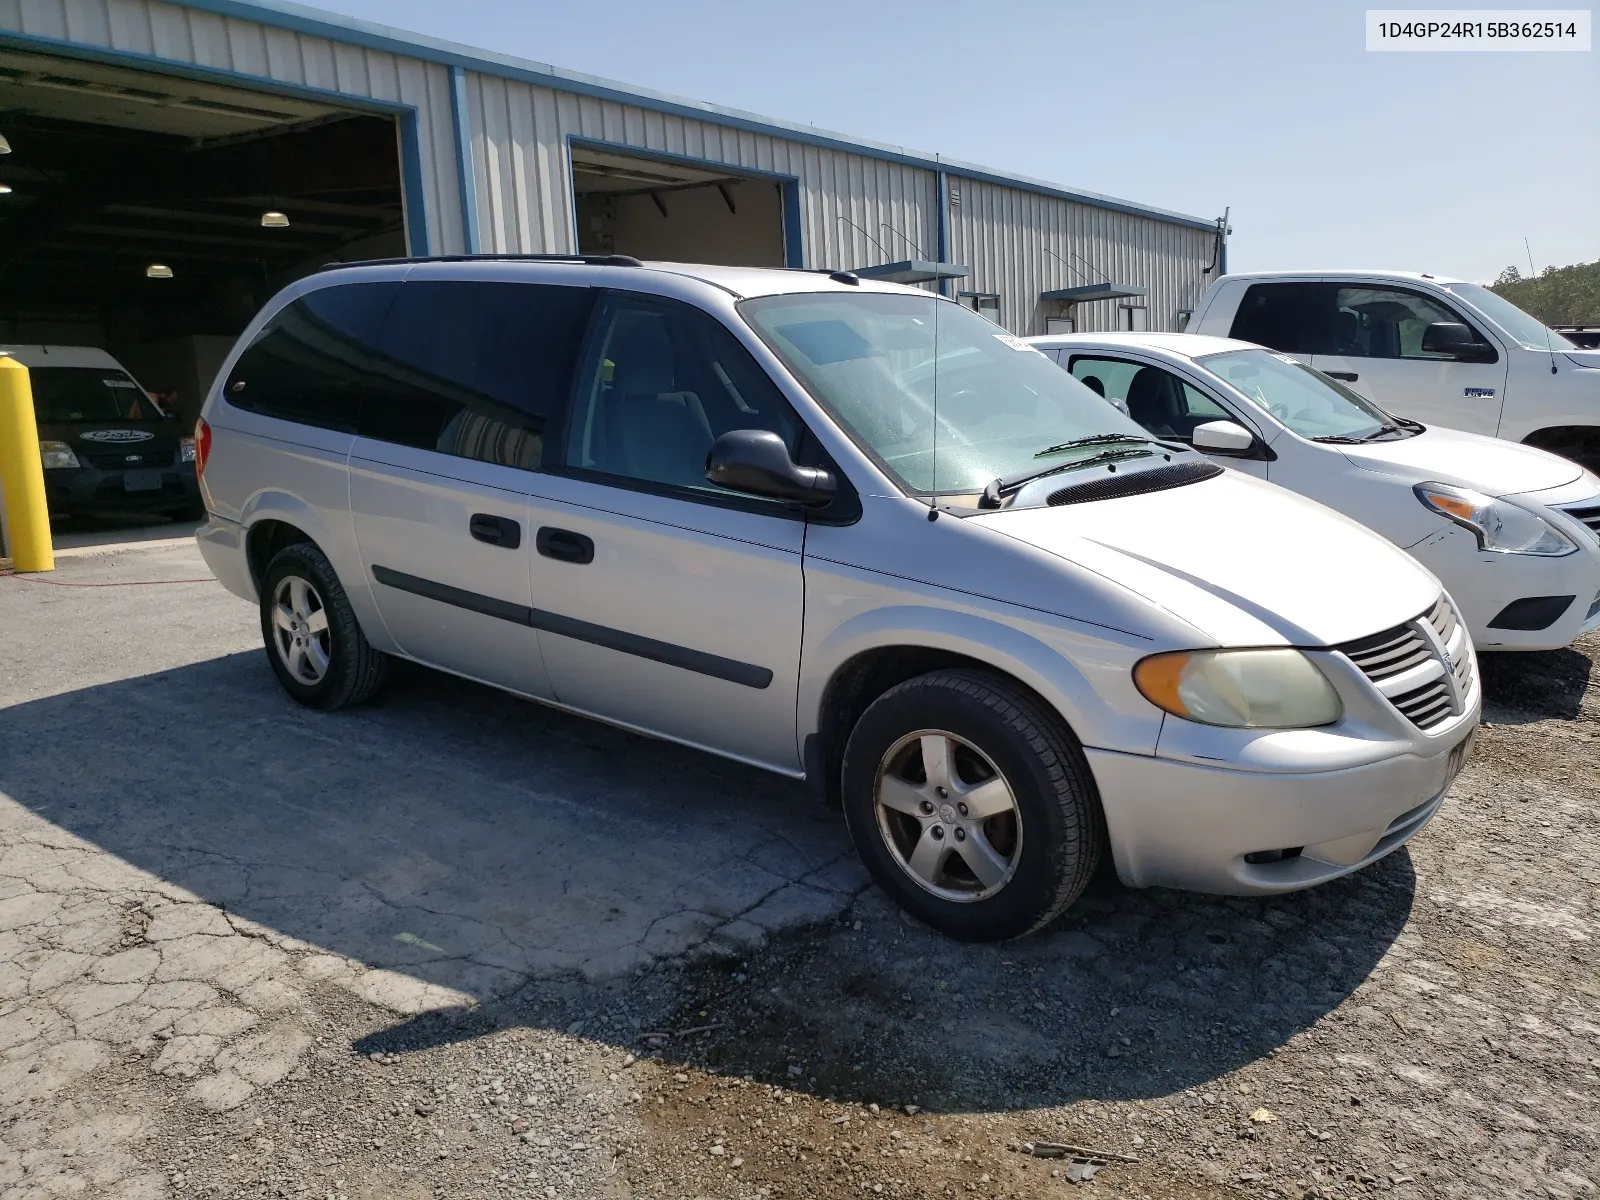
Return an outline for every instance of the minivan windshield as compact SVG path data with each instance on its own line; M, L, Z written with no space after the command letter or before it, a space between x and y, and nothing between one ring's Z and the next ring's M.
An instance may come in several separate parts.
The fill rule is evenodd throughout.
M132 378L116 368L34 367L29 372L37 420L39 424L153 420L160 420L165 414Z
M1466 283L1443 284L1445 289L1473 306L1523 346L1534 349L1570 350L1577 347L1567 339L1495 292L1478 284Z
M1354 392L1291 357L1261 348L1223 352L1199 357L1197 363L1232 386L1295 433L1306 438L1363 441L1402 432L1396 421Z
M909 492L923 496L968 494L981 491L995 481L1105 458L1109 444L1122 443L1129 458L1159 453L1147 433L1037 350L969 310L940 297L881 292L782 294L748 300L739 306L744 317L838 423Z

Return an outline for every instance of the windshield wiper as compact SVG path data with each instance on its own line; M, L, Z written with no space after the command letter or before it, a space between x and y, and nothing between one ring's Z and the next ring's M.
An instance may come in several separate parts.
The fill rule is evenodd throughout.
M1004 496L1035 480L1055 474L1068 472L1087 467L1152 456L1153 452L1147 449L1106 450L1078 460L1008 477L999 477L991 481L985 488L979 501L979 508L1000 508ZM1122 438L1119 434L1117 440L1149 442L1149 439Z
M1366 444L1388 435L1401 433L1406 431L1400 424L1386 423L1369 433L1358 437L1343 435L1325 435L1309 439L1321 443L1348 444ZM1422 427L1416 426L1413 432L1419 432ZM1407 426L1415 426L1415 422L1408 422Z
M1152 439L1135 435L1115 433L1103 433L1074 439L1047 447L1034 454L1034 458L1044 458L1076 448L1095 445L1126 443L1149 443Z

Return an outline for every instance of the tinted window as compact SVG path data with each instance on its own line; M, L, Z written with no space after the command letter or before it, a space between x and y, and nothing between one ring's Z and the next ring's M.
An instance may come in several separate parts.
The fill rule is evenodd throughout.
M1162 368L1120 360L1074 355L1070 367L1072 374L1092 390L1099 391L1129 414L1143 428L1159 437L1191 440L1196 425L1218 420L1234 420L1233 415L1200 390Z
M1247 290L1233 321L1229 336L1292 354L1309 355L1332 352L1334 288L1330 285L1310 283L1252 284Z
M382 359L376 365L362 406L361 433L376 439L524 469L541 466L546 426L560 422L569 391L572 371L593 296L591 289L550 285L464 281L425 281L404 283L385 324L380 344Z
M30 369L30 382L37 420L42 423L157 420L165 414L129 376L115 368L35 368Z
M1351 357L1386 358L1416 358L1452 361L1455 353L1428 353L1420 348L1427 325L1438 322L1465 323L1461 318L1442 304L1420 294L1394 288L1339 286L1337 290L1336 332L1334 353Z
M355 432L363 381L371 369L378 332L399 284L386 282L342 285L317 290L294 301L269 321L241 357L228 377L224 393L228 402L243 409L321 427Z
M579 387L567 456L568 465L652 483L675 485L720 495L734 495L709 483L704 476L707 453L717 436L732 430L757 429L779 433L793 456L798 452L802 425L767 374L719 321L694 308L637 297L614 295L605 300L597 321L597 335Z

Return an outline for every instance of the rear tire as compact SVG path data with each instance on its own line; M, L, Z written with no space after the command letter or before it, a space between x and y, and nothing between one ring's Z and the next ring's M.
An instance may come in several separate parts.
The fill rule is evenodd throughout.
M1079 743L1062 721L1022 687L979 670L952 669L929 673L897 685L870 704L848 739L842 770L843 808L856 850L880 887L911 914L954 939L992 941L1022 936L1052 921L1085 889L1100 860L1104 836L1097 794Z
M383 685L390 657L370 647L331 564L320 549L307 541L286 546L270 559L260 590L260 617L267 658L282 687L299 703L322 710L334 710L365 702Z

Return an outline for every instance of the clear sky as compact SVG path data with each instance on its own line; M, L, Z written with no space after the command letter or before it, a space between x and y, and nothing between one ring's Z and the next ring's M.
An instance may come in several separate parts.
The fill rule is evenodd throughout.
M1600 259L1600 49L1584 53L1368 53L1364 48L1364 5L1337 0L1250 3L894 0L610 0L603 4L497 0L320 0L334 11L629 83L1211 218L1232 206L1231 270L1334 266L1388 267L1488 279L1512 263L1526 274L1525 236L1539 268Z

